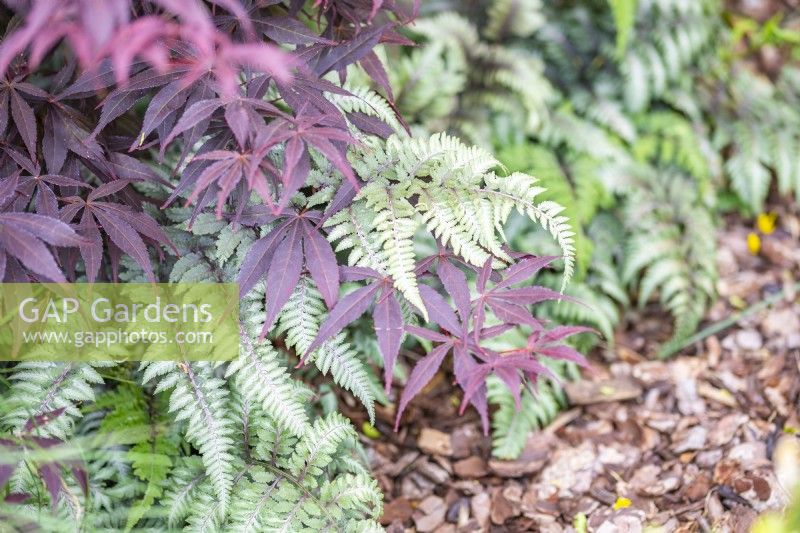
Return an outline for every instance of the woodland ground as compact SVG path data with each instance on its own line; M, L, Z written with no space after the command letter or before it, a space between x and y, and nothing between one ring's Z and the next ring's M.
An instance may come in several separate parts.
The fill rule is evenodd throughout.
M707 323L715 322L782 290L787 295L776 304L746 318L667 361L659 361L654 354L658 342L668 337L666 317L640 312L630 314L614 348L593 354L595 374L568 388L570 406L548 428L530 436L521 459L512 462L491 459L489 439L482 436L475 412L457 416L458 401L447 377L440 373L412 405L401 432L392 433L393 412L380 411L377 426L383 436L376 440L364 439L373 469L385 494L386 504L382 522L390 532L523 531L571 531L575 514L586 514L589 530L607 533L642 530L645 524L662 525L665 531L746 531L758 512L783 505L785 496L776 479L771 458L779 435L800 427L796 408L800 394L800 306L791 287L800 274L800 220L795 207L773 207L779 214L776 232L763 236L760 254L752 255L746 246L753 224L733 216L718 236L719 300L709 313Z

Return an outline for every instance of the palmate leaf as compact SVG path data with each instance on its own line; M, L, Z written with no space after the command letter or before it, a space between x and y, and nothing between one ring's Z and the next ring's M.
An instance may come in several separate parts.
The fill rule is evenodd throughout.
M383 358L385 390L390 391L394 367L404 336L404 319L400 302L389 278L383 277L374 270L363 268L345 268L343 272L343 280L348 281L370 279L374 281L368 285L359 288L341 298L315 333L313 339L304 350L302 360L308 357L316 350L322 347L330 340L337 337L344 328L359 319L374 301L373 319L374 329L380 352Z
M383 358L385 391L390 391L396 361L404 336L404 321L400 304L387 288L378 298L373 312L374 327L380 351Z
M371 284L360 288L344 296L339 302L331 311L326 320L321 325L314 341L305 351L306 356L318 348L326 341L331 338L343 329L348 324L358 319L367 309L374 299L380 287L380 284Z
M141 72L132 77L125 86L113 90L103 101L100 117L92 133L92 138L96 137L106 126L132 108L136 102L154 88L162 87L176 81L187 72L187 68L181 68L173 72L164 73L153 69L148 69Z
M448 353L453 352L456 381L464 391L461 410L471 403L480 412L485 432L489 432L486 381L490 375L496 375L508 386L519 406L519 391L524 377L535 384L539 375L555 378L549 368L539 362L539 356L567 360L586 366L586 360L575 350L563 344L564 339L574 334L593 331L582 327L556 327L546 331L544 324L531 315L528 306L550 300L562 300L567 297L560 293L540 286L512 287L533 277L539 270L553 261L553 257L525 257L514 265L504 270L502 277L492 273L491 259L487 260L478 273L476 298L470 300L470 292L463 272L445 257L433 256L438 259L436 274L455 303L455 312L440 293L428 285L420 285L420 292L427 307L430 320L441 328L441 333L414 326L406 326L406 332L439 344L416 364L402 393L395 424L397 428L403 412L413 397L420 392L435 374ZM482 342L520 325L530 327L533 331L525 346L501 354L483 346ZM501 323L488 329L483 327L487 307ZM497 281L491 289L487 289L487 282L494 277Z
M87 266L87 275L90 281L94 281L98 267L98 256L102 246L101 235L97 230L98 226L102 228L112 243L135 260L151 281L155 281L155 276L143 237L154 243L170 247L177 253L176 249L158 223L145 213L136 211L124 204L97 200L121 192L130 182L126 180L116 180L94 189L85 200L79 197L69 197L65 199L68 205L61 210L61 219L70 223L80 212L81 216L80 228L87 240L82 242L81 253Z
M421 359L415 365L404 388L398 407L395 425L395 430L399 429L399 424L401 416L411 399L421 391L433 377L436 373L441 365L445 357L452 347L451 340L437 346Z
M169 144L179 135L203 123L207 123L202 130L205 130L208 126L207 122L214 112L222 106L223 102L220 98L211 98L193 102L183 113L180 118L162 143L162 151ZM141 139L144 134L140 134ZM189 137L194 139L194 136Z
M249 155L241 152L224 150L216 150L196 156L193 161L211 161L199 174L185 174L179 185L179 189L195 186L187 200L187 205L196 202L202 197L205 203L209 193L216 192L217 201L216 210L217 217L221 218L227 200L238 186L247 180L250 186L256 187L255 181L264 178L254 173L247 177L251 164Z
M11 114L17 127L17 130L23 141L32 159L36 158L37 129L35 116L33 110L30 106L17 92L12 90L10 94L10 104Z
M166 85L154 95L149 104L142 121L141 130L137 136L137 140L131 147L131 149L139 145L158 127L185 104L190 95L191 89L182 80L176 80ZM189 128L185 128L180 132L184 131Z
M318 230L306 221L303 225L304 234L303 239L303 250L306 261L306 265L326 304L330 309L334 306L338 298L339 288L339 271L336 258L329 242L322 236Z
M241 295L246 295L265 275L271 262L275 248L285 237L288 226L294 222L290 219L284 221L271 231L264 237L255 242L250 249L242 264L237 281L240 285L240 291Z
M315 43L322 44L334 44L334 41L320 36L301 22L293 18L286 16L277 16L264 19L257 19L254 21L256 25L266 36L274 41L287 44L302 45Z
M55 218L26 213L0 213L0 279L15 279L20 271L19 265L47 281L66 282L65 277L47 246L72 247L83 245L87 242L69 226Z
M293 195L305 184L310 168L308 148L312 147L321 153L345 176L356 186L357 183L345 153L346 143L354 141L349 131L321 124L329 120L324 114L310 113L303 107L295 118L287 115L271 104L260 100L241 98L225 105L224 119L241 150L203 150L194 157L194 162L200 163L202 171L184 172L180 183L166 203L171 203L180 193L193 187L187 202L197 202L207 190L217 190L217 217L221 216L227 200L237 185L246 183L247 189L256 192L275 214L285 209ZM209 120L212 114L224 104L222 98L197 102L185 112L162 145L166 144L179 134ZM283 169L278 170L269 159L270 151L283 144ZM278 117L265 128L261 115ZM277 195L272 192L278 188L278 182L282 185Z
M261 220L279 221L276 227L253 245L244 260L238 276L242 295L247 294L258 281L266 277L267 288L266 295L266 315L262 332L262 338L267 334L297 285L304 265L319 289L327 305L331 307L337 302L339 290L339 271L331 245L319 232L313 223L319 220L319 212L309 211L301 214L287 213L276 216L268 215Z

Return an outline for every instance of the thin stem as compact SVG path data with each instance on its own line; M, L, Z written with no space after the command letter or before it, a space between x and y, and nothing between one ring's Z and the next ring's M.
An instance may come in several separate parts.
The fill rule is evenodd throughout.
M717 322L711 324L679 343L671 343L662 348L659 354L659 358L663 360L669 358L679 352L695 343L700 342L710 336L720 332L734 325L740 320L769 307L778 302L786 296L784 291L781 291L755 303L741 311L733 314L726 318ZM800 290L800 281L793 286L793 290Z

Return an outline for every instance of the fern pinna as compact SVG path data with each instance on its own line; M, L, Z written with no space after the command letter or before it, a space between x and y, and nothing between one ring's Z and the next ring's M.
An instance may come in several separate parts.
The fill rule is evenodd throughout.
M360 400L371 420L377 403L393 398L394 368L417 359L397 401L397 419L449 356L465 404L477 408L488 432L488 378L502 380L518 407L528 387L553 374L539 357L584 363L580 355L561 341L585 328L549 327L531 314L530 305L566 299L561 291L529 284L538 271L559 262L563 291L575 267L575 237L561 208L528 173L508 173L490 153L445 134L416 134L396 112L398 105L376 43L409 43L396 29L416 16L417 5L391 1L333 0L324 2L213 0L111 0L107 2L20 0L0 9L7 36L0 44L0 134L0 278L4 281L103 281L240 282L239 358L223 362L177 360L136 363L4 363L0 488L0 517L15 527L52 530L161 529L260 531L375 531L382 504L380 492L363 465L352 424L320 402L320 373ZM549 232L559 253L538 258L509 248L503 229L514 213ZM356 334L371 330L385 372L381 389ZM502 351L490 342L509 329L520 332L521 342ZM486 50L481 57L513 64L513 58ZM419 340L411 357L400 349L410 336ZM435 242L434 255L419 253L418 243ZM368 76L383 95L354 80ZM499 83L518 89L511 73ZM526 105L541 109L535 97Z

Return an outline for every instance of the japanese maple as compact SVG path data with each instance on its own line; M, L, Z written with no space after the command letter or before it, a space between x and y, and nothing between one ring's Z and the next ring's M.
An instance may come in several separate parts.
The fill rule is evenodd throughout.
M494 228L512 209L507 200L522 196L521 210L531 205L526 196L477 188L467 193L491 195L473 203L485 212L497 209L496 221L480 231L469 230L477 242L466 260L438 225L439 253L414 263L409 244L414 225L407 213L390 225L387 213L379 216L387 229L399 223L408 236L393 235L385 247L403 246L402 263L388 269L344 265L331 243L330 217L350 209L368 186L374 195L387 178L352 168L352 147L368 151L369 138L385 139L404 128L402 119L340 107L333 100L354 97L344 83L349 66L358 65L382 92L388 109L394 109L393 92L375 45L408 43L396 28L414 18L417 6L388 0L323 0L310 7L298 0L17 0L5 2L14 12L0 50L0 214L0 279L7 281L117 280L122 254L132 258L149 281L159 280L164 274L153 267L152 252L181 254L164 229L157 210L182 204L193 208L188 227L206 210L237 227L266 229L244 255L237 277L243 297L263 281L266 285L261 341L270 333L303 276L310 277L328 309L314 340L298 354L302 362L370 310L388 392L406 334L436 343L414 366L398 403L397 420L451 353L456 383L464 390L463 405L474 404L487 428L486 378L495 373L518 397L521 384L551 373L537 359L542 356L583 363L583 358L560 341L584 328L549 329L529 312L531 305L565 296L540 286L521 286L555 258L512 254L495 243ZM486 345L492 338L514 327L530 330L528 344L502 354ZM547 204L550 229L570 251L570 233L557 207ZM413 212L420 190L400 189L408 198L389 197L387 208ZM323 161L339 179L329 192L310 179ZM466 159L484 174L497 162L465 146ZM426 165L397 165L424 184L433 180L415 174ZM410 319L408 308L430 324L423 328ZM359 284L359 288L340 296L342 282ZM321 198L306 207L296 196ZM521 183L534 196L539 190L523 179ZM426 210L438 201L426 191ZM467 273L475 279L475 291L470 291ZM385 200L367 200L379 210ZM448 171L435 178L444 186Z

